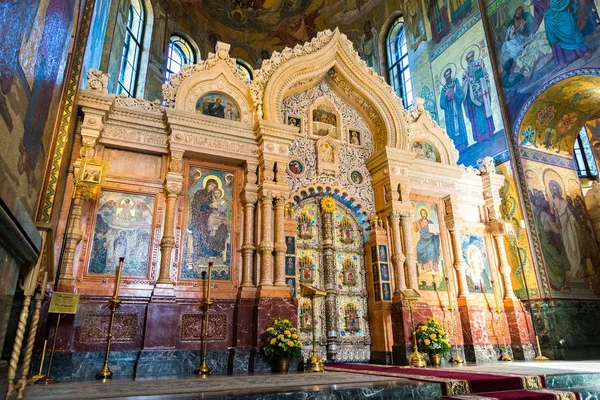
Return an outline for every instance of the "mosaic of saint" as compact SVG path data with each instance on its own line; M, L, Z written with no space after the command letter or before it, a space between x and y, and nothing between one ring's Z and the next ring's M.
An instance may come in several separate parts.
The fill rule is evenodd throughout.
M600 294L600 256L594 237L590 219L582 195L576 171L558 168L550 168L543 164L527 162L526 179L530 184L529 194L533 208L536 226L546 270L552 291L561 295L571 295L588 296L592 294Z
M145 277L147 273L151 241L152 222L154 206L154 196L145 195L103 191L99 198L92 248L88 270L88 274L113 274L120 257L124 257L123 276Z
M337 125L338 127L337 115L329 110L321 109L314 109L312 113L312 121L313 125L312 132L313 135L322 136L335 136L337 133Z
M417 264L417 271L419 279L419 289L430 290L435 289L434 284L439 288L440 284L443 280L444 273L441 253L440 236L440 228L438 216L438 208L437 204L418 201L414 202L416 218L412 225L413 236L413 242L416 250Z
M543 83L574 66L581 68L582 64L597 66L600 59L598 36L600 29L597 24L599 17L593 1L581 1L555 0L535 1L509 0L497 7L490 17L493 31L498 32L496 43L498 62L501 68L501 80L504 90L511 120L515 121L519 110L528 97Z
M535 271L532 264L532 258L528 243L527 231L520 227L520 222L523 218L522 210L518 206L518 201L515 182L510 162L501 164L497 168L498 172L506 177L505 182L499 193L502 199L502 203L500 209L502 216L505 220L510 221L515 229L516 239L510 235L505 235L505 246L507 250L507 257L512 270L511 278L515 294L522 299L526 299L525 283L523 277L523 272L525 272L529 290L531 297L539 297L539 291Z
M433 161L438 161L437 153L434 147L430 144L426 142L420 141L414 141L411 147L412 150L417 153L417 156L422 159L425 159Z
M187 200L185 213L181 273L181 278L196 279L200 277L200 272L207 269L208 261L213 261L213 279L229 280L231 263L231 237L232 229L234 176L231 172L192 166L189 169L188 179Z
M491 282L493 279L490 272L489 261L485 242L483 237L478 235L473 235L463 234L461 237L462 256L467 265L465 272L469 292L480 293L491 293L492 289Z
M240 112L238 107L234 101L228 96L222 93L208 93L199 98L196 104L196 112L200 113L204 115L236 121L240 121Z

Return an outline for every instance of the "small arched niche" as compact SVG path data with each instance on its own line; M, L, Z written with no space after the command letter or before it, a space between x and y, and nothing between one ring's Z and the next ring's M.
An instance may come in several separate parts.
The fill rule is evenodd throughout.
M326 137L339 141L342 137L342 119L340 114L333 103L328 99L324 97L319 98L309 107L308 116L309 123L308 128L309 137L315 139Z
M418 138L412 141L410 147L411 151L415 152L418 158L431 161L437 162L441 162L440 154L436 147L433 144L426 140Z

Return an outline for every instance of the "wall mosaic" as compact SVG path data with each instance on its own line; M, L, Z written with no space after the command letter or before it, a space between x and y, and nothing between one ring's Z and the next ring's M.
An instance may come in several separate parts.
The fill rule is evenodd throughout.
M225 119L236 121L240 121L240 111L236 103L228 95L221 93L208 93L199 98L196 105L196 112L205 115Z
M209 261L213 261L212 279L219 280L230 280L232 243L232 233L234 209L234 189L235 185L233 172L229 170L214 169L192 165L188 167L186 201L182 247L182 255L180 274L182 279L197 279L201 277L201 272L207 270Z
M541 84L568 70L600 65L600 52L598 44L598 35L600 31L596 21L598 20L597 7L592 0L585 0L573 4L567 1L553 0L538 2L518 0L500 0L492 2L488 10L489 18L499 64L502 84L505 94L511 123L515 123L519 111L525 102Z
M356 159L365 159L373 153L373 141L367 125L360 115L346 104L331 88L325 81L305 92L299 93L284 99L282 107L283 115L295 114L301 117L304 121L308 121L308 110L313 103L321 97L325 97L333 103L341 116L342 132L347 132L349 128L361 132L361 147L351 144L348 135L344 135L337 150L339 174L335 175L317 173L317 160L314 142L309 136L307 124L302 124L302 131L290 147L290 159L299 161L303 166L306 173L298 174L288 174L288 182L292 192L309 185L319 183L325 183L342 187L351 195L359 199L367 209L372 209L373 199L370 176L365 164L357 165ZM357 175L353 176L346 172L355 171L360 172L361 180Z
M506 177L504 185L500 191L500 195L502 199L500 210L503 219L511 223L515 232L516 236L505 236L505 244L508 262L511 267L511 279L514 291L517 297L521 299L526 299L527 297L523 275L523 271L525 272L529 293L532 298L540 297L536 274L532 262L532 256L528 241L526 230L520 227L520 221L524 219L519 202L511 164L508 162L497 166L497 171ZM520 254L520 260L518 255L517 250Z
M73 0L49 0L41 2L20 2L13 4L4 3L0 6L1 32L4 43L0 47L0 140L0 184L4 201L19 220L35 219L36 206L44 180L43 175L51 145L50 141L57 116L72 28L79 3Z
M502 121L488 53L484 38L483 26L480 21L449 46L442 55L431 61L431 71L434 81L434 89L437 94L439 123L453 141L460 153L459 163L473 164L484 155L496 155L506 149L506 141L502 133L503 129Z
M98 203L90 261L88 268L88 274L114 274L120 257L125 257L123 268L123 276L146 277L150 252L152 224L154 209L154 196L106 191L102 191Z
M562 80L559 84L554 84L538 96L535 101L527 110L520 125L518 140L519 145L540 152L550 153L564 157L572 157L574 139L578 134L581 128L589 118L600 110L600 94L597 89L600 85L600 77L579 75Z
M541 246L547 278L554 297L591 297L595 294L600 294L600 254L594 238L590 220L582 195L579 179L575 171L525 160L523 161L528 188L528 193L533 209L538 237Z
M446 276L443 257L442 256L442 247L440 237L440 224L438 215L438 205L435 203L429 203L421 201L414 201L413 206L415 213L415 219L411 227L413 232L412 237L416 255L418 280L420 290L445 290L446 282L443 278Z
M490 270L489 259L485 241L483 237L478 235L462 234L461 239L462 256L467 265L465 272L467 279L468 288L470 293L492 293L491 279L493 280Z

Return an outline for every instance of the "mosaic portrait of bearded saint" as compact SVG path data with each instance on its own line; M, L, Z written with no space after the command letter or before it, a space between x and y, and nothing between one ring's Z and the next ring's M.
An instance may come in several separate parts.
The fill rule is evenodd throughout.
M465 92L465 96L464 105L466 113L470 121L473 134L473 138L475 142L481 142L493 135L495 128L492 115L491 100L491 89L490 78L482 59L475 59L475 51L471 50L466 53L465 59L467 63L467 67L463 74L463 88Z
M459 81L456 77L452 77L452 69L449 68L444 71L444 76L445 82L442 88L440 98L440 107L444 112L447 134L453 141L456 147L459 152L465 149L468 145L467 138L467 134L462 104L464 100L464 91Z
M222 191L219 187L216 179L208 179L203 189L198 190L194 195L191 205L193 211L189 228L192 233L193 249L193 258L194 262L198 261L199 257L220 257L225 250L229 232L227 225L223 220L223 208Z

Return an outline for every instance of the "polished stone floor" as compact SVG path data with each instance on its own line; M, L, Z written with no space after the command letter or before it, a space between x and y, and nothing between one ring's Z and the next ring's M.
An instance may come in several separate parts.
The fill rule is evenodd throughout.
M318 374L302 373L223 376L214 375L204 379L194 376L164 379L124 380L115 380L106 382L90 381L67 382L45 387L37 385L28 386L25 393L25 399L61 400L78 399L137 399L254 399L269 400L292 399L438 399L442 396L439 385L381 376L334 372L327 372ZM544 362L515 362L478 365L448 366L476 372L488 372L512 374L544 374L550 388L581 388L600 387L600 362L585 361L577 362L555 361ZM582 398L593 399L598 398L583 395Z

